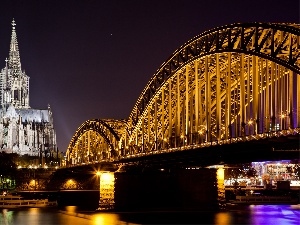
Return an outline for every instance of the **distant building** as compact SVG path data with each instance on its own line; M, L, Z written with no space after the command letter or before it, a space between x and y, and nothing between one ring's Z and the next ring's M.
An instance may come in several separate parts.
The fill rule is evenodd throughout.
M32 109L29 104L29 77L21 68L20 56L19 51L15 26L15 22L13 19L12 24L12 31L9 55L5 66L0 72L0 151L4 151L8 153L17 153L21 155L40 156L41 158L50 156L56 149L56 134L53 125L53 121L52 112L50 106L44 109Z

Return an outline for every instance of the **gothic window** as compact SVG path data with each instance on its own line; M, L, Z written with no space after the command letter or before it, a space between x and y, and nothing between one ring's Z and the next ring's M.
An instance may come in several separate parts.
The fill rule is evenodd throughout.
M14 90L14 98L15 100L19 100L18 95L18 90Z

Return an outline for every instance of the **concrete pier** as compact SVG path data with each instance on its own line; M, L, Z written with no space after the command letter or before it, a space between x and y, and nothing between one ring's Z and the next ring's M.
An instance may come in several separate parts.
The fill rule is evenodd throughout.
M119 211L146 210L214 210L219 208L218 195L217 169L185 169L187 170L163 171L133 172L115 173L115 210Z

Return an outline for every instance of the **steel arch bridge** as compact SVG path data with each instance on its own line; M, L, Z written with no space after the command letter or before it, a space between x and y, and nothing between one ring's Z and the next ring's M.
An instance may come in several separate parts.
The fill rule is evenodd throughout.
M128 119L123 121L112 120L108 122L103 120L94 120L85 122L76 132L71 141L67 150L67 161L71 164L90 163L94 160L105 161L113 161L118 159L172 151L186 150L214 145L218 145L292 134L299 134L300 128L300 24L256 23L242 23L229 25L213 29L203 33L190 40L175 51L167 61L162 64L145 87L138 99Z
M71 165L76 164L84 164L90 162L96 162L105 160L109 160L117 156L118 144L120 140L120 137L126 124L126 120L98 119L93 119L85 122L79 127L73 136L67 150L67 156L68 160Z

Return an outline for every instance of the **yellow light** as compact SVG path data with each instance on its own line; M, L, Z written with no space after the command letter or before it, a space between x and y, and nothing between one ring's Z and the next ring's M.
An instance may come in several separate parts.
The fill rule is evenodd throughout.
M285 119L285 115L283 113L280 117L283 119L284 117Z
M100 176L101 174L100 170L99 172L98 170L96 173L97 176Z
M215 223L213 224L231 224L232 220L231 222L231 218L228 213L226 213L220 212L216 214L215 219Z
M251 120L249 120L248 123L250 125L254 122Z
M118 215L114 214L107 213L105 214L99 213L101 214L94 214L91 218L92 224L118 224L119 220Z
M100 182L110 183L110 182L114 181L114 174L112 173L111 173L106 172L102 173L100 178L101 180Z
M114 191L115 181L114 174L113 172L103 171L104 172L100 172L100 192L99 209L110 209L113 207L114 203Z
M35 184L36 184L34 179L32 179L29 184L31 186L35 186Z
M30 214L30 215L34 216L33 215L35 216L39 214L40 214L40 209L38 208L29 208Z
M78 206L66 206L65 208L68 213L75 213L76 211L76 207Z
M217 171L217 179L221 181L225 180L224 179L224 168L218 168Z

